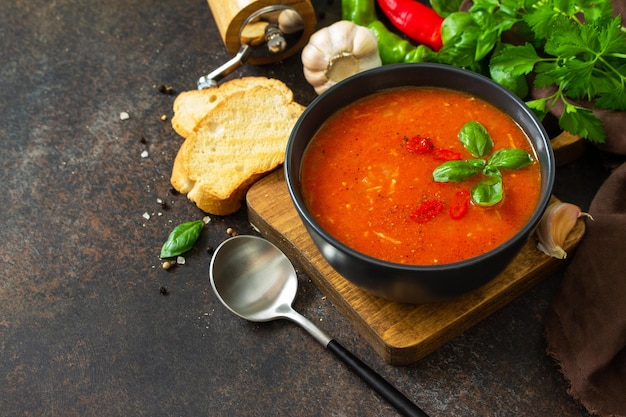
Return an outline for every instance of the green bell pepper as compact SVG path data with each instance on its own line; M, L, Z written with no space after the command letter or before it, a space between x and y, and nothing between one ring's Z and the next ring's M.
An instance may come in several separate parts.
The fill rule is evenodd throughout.
M389 64L407 62L426 62L432 60L436 54L433 50L424 45L420 45L416 46L394 33L388 30L384 24L377 19L374 0L342 0L342 18L368 28L373 32L377 39L379 52L383 64Z

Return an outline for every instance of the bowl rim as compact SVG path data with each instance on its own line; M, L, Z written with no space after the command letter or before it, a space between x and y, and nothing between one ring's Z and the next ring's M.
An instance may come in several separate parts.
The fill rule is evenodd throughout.
M530 236L540 220L551 199L555 173L555 160L549 136L539 119L525 103L512 92L484 75L468 70L445 64L431 63L401 63L386 65L361 72L343 80L315 98L305 109L293 127L287 143L284 166L285 179L291 199L306 229L311 229L338 250L352 257L378 267L409 273L420 272L456 270L460 268L482 263L496 252L500 252L520 242L520 240ZM383 260L358 251L342 242L330 234L312 217L300 195L299 187L300 167L295 167L291 157L294 150L295 140L301 126L310 114L330 100L339 92L352 85L362 83L381 74L405 70L436 70L486 83L513 102L541 135L540 140L532 141L532 146L539 155L540 151L534 142L544 142L546 146L541 147L547 154L546 178L544 178L542 165L542 188L545 180L547 192L541 194L535 210L521 229L508 239L496 247L479 255L456 262L431 265L406 264ZM398 85L375 89L351 99L351 102L385 90L402 86ZM342 105L329 112L325 119L346 106ZM500 107L496 106L515 120L519 126L518 119ZM295 173L298 178L292 178L291 172ZM305 144L304 154L310 141ZM527 136L531 135L524 129ZM464 90L452 88L457 91Z

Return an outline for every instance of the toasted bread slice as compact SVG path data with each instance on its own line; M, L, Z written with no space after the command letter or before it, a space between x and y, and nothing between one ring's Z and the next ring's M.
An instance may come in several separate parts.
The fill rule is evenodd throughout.
M217 215L231 214L239 209L246 192L252 184L262 176L283 163L287 140L294 125L304 109L303 106L293 101L293 92L281 82L255 82L251 86L234 91L230 91L228 95L219 99L194 128L191 133L182 144L176 157L172 171L171 182L175 189L185 194L203 211Z
M198 124L206 115L213 108L219 103L228 97L232 92L246 90L256 85L262 85L268 88L275 88L278 92L283 93L286 86L279 80L263 77L249 76L251 77L238 78L230 80L218 86L201 90L193 90L182 92L177 96L174 102L173 107L174 114L171 121L172 126L177 133L184 138L187 138L193 131Z

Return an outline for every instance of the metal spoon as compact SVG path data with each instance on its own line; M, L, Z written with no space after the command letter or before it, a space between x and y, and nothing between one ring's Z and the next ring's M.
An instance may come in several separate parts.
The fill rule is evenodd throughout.
M249 321L262 322L278 319L288 319L298 324L341 360L379 394L405 416L429 417L422 410L377 373L337 342L328 336L310 321L292 308L298 285L296 272L286 255L277 247L265 239L250 235L240 235L228 239L218 246L212 258L210 268L210 279L212 287L220 301L233 313Z

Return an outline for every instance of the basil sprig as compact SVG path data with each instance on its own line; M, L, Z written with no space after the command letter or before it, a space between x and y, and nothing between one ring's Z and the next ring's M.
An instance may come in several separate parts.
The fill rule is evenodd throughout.
M524 150L515 148L503 148L496 151L487 159L483 158L493 150L494 142L486 129L478 122L473 120L466 123L459 132L458 136L459 140L475 159L447 161L435 168L432 175L434 182L460 182L476 174L481 173L486 177L472 188L470 193L472 201L476 204L482 206L493 206L502 200L504 193L501 169L516 170L530 165L533 161L532 156Z
M174 228L161 248L160 258L169 258L177 256L192 249L200 234L204 226L203 220L197 220L179 224L179 225Z

